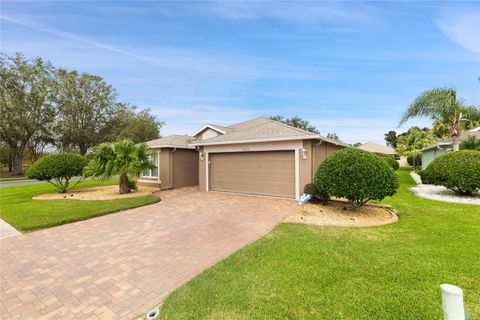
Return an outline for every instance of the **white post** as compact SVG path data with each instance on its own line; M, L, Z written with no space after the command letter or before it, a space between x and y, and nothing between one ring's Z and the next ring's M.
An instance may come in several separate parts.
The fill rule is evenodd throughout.
M442 301L444 314L444 320L465 320L465 315L463 299L463 292L460 288L453 285L447 284L441 284L442 297Z

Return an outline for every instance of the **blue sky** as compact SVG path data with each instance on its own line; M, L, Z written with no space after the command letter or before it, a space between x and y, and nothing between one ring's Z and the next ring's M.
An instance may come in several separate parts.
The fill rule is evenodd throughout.
M402 112L415 96L424 90L436 87L453 86L468 104L480 105L480 2L332 2L216 1L212 2L162 1L55 1L49 2L1 1L1 51L9 53L20 51L29 57L40 56L59 66L100 75L117 89L121 100L152 110L159 119L167 122L161 134L190 134L207 122L225 125L260 116L281 115L289 117L297 115L310 121L324 134L335 132L346 142L383 141L383 133L395 128ZM425 119L406 124L430 124Z

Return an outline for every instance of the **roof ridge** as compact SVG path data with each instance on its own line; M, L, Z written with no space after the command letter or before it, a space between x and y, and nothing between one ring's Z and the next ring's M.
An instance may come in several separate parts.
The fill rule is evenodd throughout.
M238 126L238 125L250 122L252 122L259 119L269 119L269 118L261 116L259 117L258 117L251 119L246 120L236 123L229 125L228 127Z
M235 130L232 132L227 132L223 135L221 136L227 135L236 134L234 133L240 132L254 128L264 125L266 124L264 123L260 124L258 124L253 126L241 129ZM261 117L253 119L249 120L248 120L241 122L238 123L233 125L232 126L246 122L252 121L258 119L263 117ZM212 140L218 138L218 136L216 136L211 138L205 139L201 140L203 141L205 141ZM229 127L227 127L231 129L233 128Z
M256 128L264 125L268 123L268 122L266 123L261 123L248 127L241 129L236 130L233 132L231 133L239 132L252 129L252 128ZM252 122L259 119L268 119L270 123L271 122L274 120L264 117L258 117L250 120L248 120L235 124L236 125L247 122Z
M268 119L272 122L275 122L287 127L292 128L298 131L308 134L309 135L313 135L318 136L321 134L314 133L297 127L290 125L287 124L280 121L269 118L266 119Z

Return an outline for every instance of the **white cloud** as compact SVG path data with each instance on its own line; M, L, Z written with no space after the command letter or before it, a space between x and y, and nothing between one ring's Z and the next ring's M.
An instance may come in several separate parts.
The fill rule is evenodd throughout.
M450 8L442 12L440 16L436 21L436 23L439 28L449 40L458 44L466 49L480 54L480 10L478 7L468 11L463 9L461 11Z

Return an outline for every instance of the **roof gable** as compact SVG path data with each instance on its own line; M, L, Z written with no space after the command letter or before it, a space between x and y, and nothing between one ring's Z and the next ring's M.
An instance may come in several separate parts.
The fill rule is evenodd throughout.
M226 132L225 127L209 124L207 124L205 125L194 133L193 135L194 137L198 135L208 129L210 129L222 134L225 134Z
M194 148L190 146L190 143L195 139L191 136L185 135L172 135L168 136L153 140L147 142L147 145L151 148L178 148L190 149Z
M358 148L363 150L376 153L380 153L390 155L392 155L396 153L394 149L388 146L383 145L372 142L367 142L367 143L360 145Z
M275 141L301 139L309 139L322 138L318 135L304 130L264 117L254 119L238 123L227 127L226 133L213 138L207 139L193 143L193 145L221 144L234 143L254 142L261 141Z

